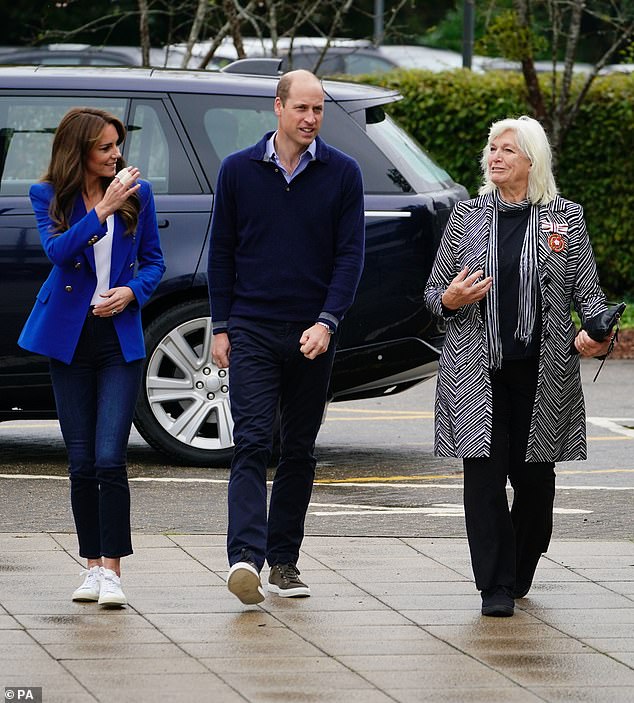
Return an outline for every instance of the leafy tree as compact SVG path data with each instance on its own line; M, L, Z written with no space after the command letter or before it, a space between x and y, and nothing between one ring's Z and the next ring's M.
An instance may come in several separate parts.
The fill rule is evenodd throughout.
M530 105L536 118L540 120L549 133L557 161L567 133L578 115L582 104L594 80L605 65L619 56L619 51L629 46L634 34L634 0L512 0L512 8L492 17L484 42L494 46L501 56L520 62ZM604 50L580 81L572 81L586 18L600 28ZM550 90L547 98L538 79L536 61L540 54L548 54L550 61Z

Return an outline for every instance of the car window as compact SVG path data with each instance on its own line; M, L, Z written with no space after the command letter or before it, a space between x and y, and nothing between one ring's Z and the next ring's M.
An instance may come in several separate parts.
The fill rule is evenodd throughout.
M366 110L366 130L373 142L378 145L393 163L396 168L414 187L419 193L436 191L440 188L450 187L454 185L452 180L448 173L440 167L425 153L415 140L411 137L388 116L381 107L374 107Z
M328 103L322 134L325 141L355 158L360 165L363 176L365 192L369 194L414 193L413 189L404 173L394 164L390 160L387 153L368 137L363 127L341 107L335 103Z
M178 109L193 143L196 144L196 151L211 185L215 184L221 161L229 154L244 148L259 141L265 132L276 128L277 122L273 109L273 98L258 98L231 96L173 94L172 98Z
M276 119L274 115L259 111L250 107L237 106L230 108L212 108L205 111L203 117L204 126L206 137L220 160L224 159L227 155L259 140L265 132L276 128Z
M65 97L10 95L12 96L0 96L0 195L27 196L30 185L41 178L48 166L54 132L63 115L71 108L77 106L85 106L98 107L110 111L124 121L126 100L101 98L100 100L74 97Z
M366 54L352 52L343 56L344 62L344 72L351 75L388 71L394 68L393 64L389 61L383 58Z
M128 126L128 133L124 153L127 163L140 169L142 176L151 182L155 193L186 194L202 193L202 189L194 173L183 146L161 100L133 100Z
M334 52L326 53L319 64L317 68L316 67L321 55L321 50L311 51L310 50L293 52L292 61L292 69L306 69L312 71L316 71L320 76L337 74L345 71L344 57L338 53ZM289 66L283 64L283 70L289 70Z

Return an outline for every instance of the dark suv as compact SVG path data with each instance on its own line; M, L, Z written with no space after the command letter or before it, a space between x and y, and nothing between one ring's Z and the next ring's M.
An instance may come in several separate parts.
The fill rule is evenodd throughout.
M27 193L48 163L53 132L63 114L73 105L98 106L117 114L129 128L123 156L152 182L167 272L143 313L147 351L144 381L135 419L136 428L150 444L179 462L202 465L226 464L232 450L232 424L228 393L228 373L213 366L210 360L210 327L206 274L208 235L215 180L222 157L255 141L276 124L272 106L277 76L248 75L231 72L192 72L127 68L98 68L0 67L0 420L56 417L46 359L23 352L15 342L51 265L43 253ZM442 331L424 307L423 291L443 229L454 202L468 195L384 113L384 106L400 98L396 92L363 85L325 81L326 101L323 138L358 159L364 176L366 219L366 264L356 301L342 323L331 387L332 401L378 396L401 391L435 374Z

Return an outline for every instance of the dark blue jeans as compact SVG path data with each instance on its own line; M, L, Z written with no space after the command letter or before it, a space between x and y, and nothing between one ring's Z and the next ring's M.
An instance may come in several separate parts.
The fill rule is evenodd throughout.
M132 553L130 522L130 497L126 465L127 444L142 373L142 359L128 363L123 358L112 319L95 317L90 313L84 325L71 365L51 359L50 368L60 425L68 453L71 488L71 504L78 537L80 556L90 559L123 557Z
M233 318L229 323L230 352L230 396L234 428L235 449L228 491L228 556L230 565L245 559L252 560L260 570L266 560L271 565L297 562L304 533L305 517L311 495L315 471L314 444L322 420L335 350L335 340L331 339L328 351L313 360L306 359L299 350L301 333L313 323L273 323ZM267 521L267 501L266 470L271 456L273 433L278 407L280 414L280 459L274 478Z

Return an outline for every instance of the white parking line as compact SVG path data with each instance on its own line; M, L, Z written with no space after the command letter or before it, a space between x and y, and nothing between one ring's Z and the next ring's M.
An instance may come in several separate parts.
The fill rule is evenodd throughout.
M634 418L617 418L595 417L587 417L587 422L617 434L623 435L634 439L634 429L629 429L634 426Z
M334 481L330 483L321 481L315 484L315 488L320 487L351 487L356 488L373 487L388 488L392 489L397 488L406 488L425 489L429 488L440 489L463 489L463 483L442 484L420 483L382 482L370 482L362 481L358 482L350 481L342 482ZM594 485L588 486L569 486L557 484L557 490L590 490L621 491L634 490L634 486L598 486Z
M440 503L425 507L404 507L376 506L352 504L322 503L316 503L310 502L308 513L317 516L338 516L347 515L351 516L385 514L399 515L408 514L423 514L438 517L464 517L464 510L461 504ZM567 515L576 514L592 514L592 510L574 509L554 508L554 513Z

